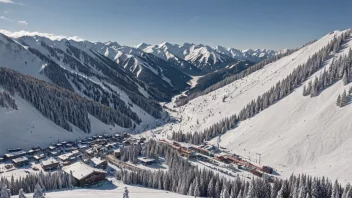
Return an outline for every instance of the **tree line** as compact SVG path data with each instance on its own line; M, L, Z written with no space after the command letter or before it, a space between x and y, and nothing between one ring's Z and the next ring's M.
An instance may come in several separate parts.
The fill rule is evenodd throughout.
M91 125L88 116L90 114L106 124L114 125L116 124L122 127L129 128L133 126L131 121L128 117L113 109L100 104L100 103L83 98L77 95L77 94L66 89L61 88L45 82L9 69L0 68L0 84L11 93L16 93L21 97L29 102L46 117L61 127L69 131L73 131L69 123L73 124L86 133L91 133Z
M0 92L0 107L7 108L11 108L15 110L18 110L18 107L16 103L15 99L12 98L7 92L3 91L4 92Z
M61 170L59 170L56 172L44 174L42 171L38 174L29 174L24 177L16 178L16 180L13 176L9 179L6 177L0 177L0 198L9 198L13 195L17 195L21 198L26 198L25 193L34 193L32 198L43 198L46 191L65 189L69 188L73 188L76 184L76 180L73 178L72 173L68 174Z

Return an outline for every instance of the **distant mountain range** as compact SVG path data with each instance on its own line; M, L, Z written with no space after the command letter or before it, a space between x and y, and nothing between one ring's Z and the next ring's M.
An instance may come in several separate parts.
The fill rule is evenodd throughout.
M145 84L145 91L150 94L147 96L159 101L168 101L173 96L182 92L190 87L190 82L192 76L207 75L221 70L221 73L226 73L230 66L245 61L246 67L249 67L255 63L272 56L277 52L270 50L238 50L233 48L227 49L220 46L213 48L207 45L186 43L182 45L172 44L167 42L157 45L150 45L142 43L134 47L124 46L120 45L116 42L92 42L75 37L67 37L41 33L31 33L22 31L13 33L4 30L0 30L3 35L16 43L33 50L43 55L46 59L54 61L60 66L68 68L85 76L92 76L91 72L97 69L87 68L92 66L87 61L91 60L102 59L110 64L113 60L114 69L129 73L124 77L132 76ZM5 63L10 64L11 60L2 59ZM58 53L62 53L64 57L61 59ZM222 78L219 74L217 79L221 80ZM238 71L232 69L231 73ZM30 62L30 60L23 60L23 61ZM23 56L24 59L28 57ZM85 52L82 54L78 53Z

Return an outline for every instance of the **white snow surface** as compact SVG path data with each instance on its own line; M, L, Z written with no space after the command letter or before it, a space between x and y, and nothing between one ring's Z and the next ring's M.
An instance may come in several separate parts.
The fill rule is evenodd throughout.
M352 142L350 131L352 130L350 104L340 109L336 105L337 96L351 85L344 86L340 81L324 91L317 97L312 98L302 96L303 85L291 94L249 120L240 123L238 127L228 132L221 137L220 145L227 148L235 153L255 159L260 152L262 163L273 167L284 177L289 176L293 173L307 173L317 176L327 176L333 179L337 178L342 182L352 181L352 172L349 166L352 164L351 152ZM286 57L267 65L262 69L242 79L232 83L208 94L192 100L187 104L179 108L173 108L174 103L165 104L177 112L172 114L180 123L171 123L154 130L153 133L169 134L173 131L195 132L203 130L222 119L237 113L250 102L267 91L275 84L289 75L296 67L306 62L308 58L325 46L336 36L341 35L342 31L336 31ZM352 41L349 41L335 57L347 52L352 46ZM325 66L326 70L330 66L331 58ZM312 76L319 75L324 69L322 69ZM224 96L228 96L224 103L222 100Z
M121 182L117 181L114 179L109 178L110 181L112 181L112 184L105 184L101 187L93 188L78 188L71 190L67 190L51 192L47 192L45 197L48 198L106 198L122 198L126 186L128 190L130 198L174 198L191 197L187 196L178 194L166 191L147 188L136 186L126 185ZM26 194L27 197L32 197L32 194ZM12 196L13 198L17 198L19 196Z

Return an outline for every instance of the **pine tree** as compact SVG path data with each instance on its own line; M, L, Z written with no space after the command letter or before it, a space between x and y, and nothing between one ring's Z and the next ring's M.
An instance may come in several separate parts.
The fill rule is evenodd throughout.
M341 107L341 95L339 93L336 104L338 107Z
M343 76L343 84L346 85L349 83L347 71L345 69Z
M345 89L341 96L341 107L344 107L347 103L347 97Z
M26 195L25 197L24 192L22 188L21 188L19 192L19 198L26 198Z
M194 190L194 194L195 198L200 197L201 196L200 192L200 188L198 179L196 176Z
M340 188L338 183L337 180L336 180L333 187L332 192L331 198L340 198Z
M3 198L10 198L10 196L8 192L7 186L4 184L2 184L1 187L0 197Z
M256 187L254 178L252 178L250 183L246 198L257 198L256 191L257 190Z
M44 198L44 194L43 194L41 186L40 187L39 183L37 183L34 190L33 198Z

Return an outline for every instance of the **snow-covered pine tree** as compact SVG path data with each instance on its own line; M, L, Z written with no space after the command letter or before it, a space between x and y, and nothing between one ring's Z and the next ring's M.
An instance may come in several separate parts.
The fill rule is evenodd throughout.
M338 107L342 107L341 104L341 95L339 94L337 99L336 104Z
M196 177L194 185L194 197L196 198L201 196L200 189L200 185L197 177Z
M345 89L341 96L341 107L344 107L347 103L347 95Z
M343 78L343 84L346 85L349 83L348 75L346 70L345 69L343 76L342 80Z
M19 190L19 198L26 198L26 197L22 188Z
M34 190L33 198L44 198L44 194L42 190L42 188L39 183L37 183Z

